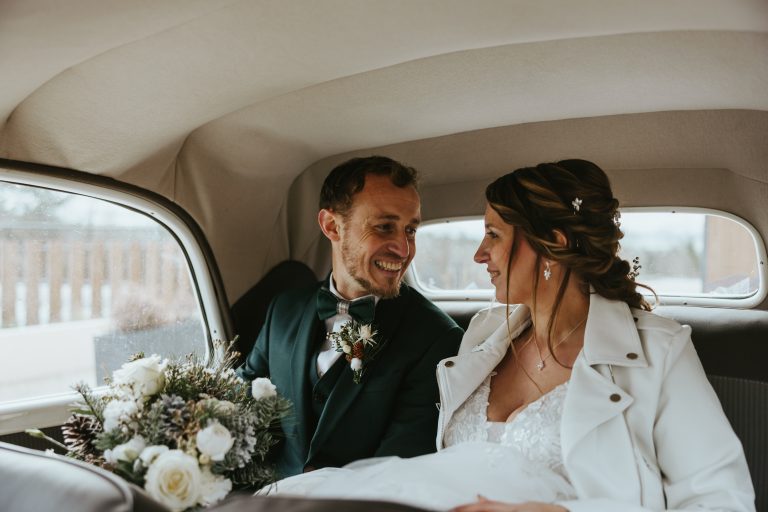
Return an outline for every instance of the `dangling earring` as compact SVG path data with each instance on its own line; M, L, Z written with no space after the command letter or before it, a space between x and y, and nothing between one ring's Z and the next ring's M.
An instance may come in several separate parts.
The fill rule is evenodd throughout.
M544 279L548 281L551 278L552 274L549 261L545 261L545 268L543 273L544 277Z

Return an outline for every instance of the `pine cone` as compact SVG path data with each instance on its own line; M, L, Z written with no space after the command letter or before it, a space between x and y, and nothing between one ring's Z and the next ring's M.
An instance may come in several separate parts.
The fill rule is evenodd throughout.
M176 442L180 439L192 417L192 413L187 406L187 404L181 397L174 395L166 395L164 394L151 406L148 419L153 431L144 433L147 438L159 443L164 444L171 441Z
M93 442L98 434L101 432L101 427L98 421L94 417L80 414L73 414L65 423L62 427L62 431L64 443L76 458L92 463L99 458L99 451L94 447Z

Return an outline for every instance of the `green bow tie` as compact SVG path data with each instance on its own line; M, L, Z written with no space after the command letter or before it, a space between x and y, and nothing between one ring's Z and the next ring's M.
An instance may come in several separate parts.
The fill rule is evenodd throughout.
M375 305L375 301L372 295L353 301L349 301L337 298L332 292L326 288L321 288L318 293L317 298L317 305L318 315L321 320L324 320L338 314L348 314L357 321L363 324L369 324L374 320Z

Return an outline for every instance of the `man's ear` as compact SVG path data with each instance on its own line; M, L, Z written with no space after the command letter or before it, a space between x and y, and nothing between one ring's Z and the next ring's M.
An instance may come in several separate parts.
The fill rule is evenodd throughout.
M328 209L321 209L318 214L318 223L324 235L333 242L338 242L340 239L340 235L339 231L340 227L337 220L338 214Z

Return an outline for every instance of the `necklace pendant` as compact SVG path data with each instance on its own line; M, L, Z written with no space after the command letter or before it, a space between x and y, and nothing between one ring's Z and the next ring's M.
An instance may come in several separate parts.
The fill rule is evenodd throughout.
M537 367L538 371L542 371L543 370L545 366L545 362L542 360L536 364L536 369Z

